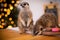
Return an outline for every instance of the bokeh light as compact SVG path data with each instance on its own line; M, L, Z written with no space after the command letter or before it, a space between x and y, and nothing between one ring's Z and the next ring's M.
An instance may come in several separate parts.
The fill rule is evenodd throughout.
M11 28L12 26L14 27L13 25L16 25L16 23L15 23L16 21L15 20L17 20L17 19L15 19L16 17L15 17L16 15L15 14L17 13L18 14L17 11L15 11L16 10L16 7L18 3L20 2L19 0L0 0L0 28L7 28L8 27L8 28ZM15 19L15 20L14 20ZM8 26L9 26L9 27Z
M7 13L6 15L5 13L5 17L8 17Z
M10 22L12 19L13 18L9 18Z
M2 22L4 22L4 19L1 19Z
M11 21L11 24L14 24L14 21Z
M4 7L7 7L7 3L6 4L5 2Z

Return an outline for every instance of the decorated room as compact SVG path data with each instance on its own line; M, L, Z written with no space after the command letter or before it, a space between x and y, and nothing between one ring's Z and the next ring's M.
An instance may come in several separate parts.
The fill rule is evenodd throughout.
M60 40L60 0L0 0L0 40Z

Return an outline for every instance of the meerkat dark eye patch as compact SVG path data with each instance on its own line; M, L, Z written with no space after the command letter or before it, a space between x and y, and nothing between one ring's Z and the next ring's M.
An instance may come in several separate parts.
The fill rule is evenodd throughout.
M26 4L22 4L25 5L30 5L28 3L24 3Z
M25 5L27 4L22 4Z
M28 3L25 4L30 5Z
M27 5L29 5L28 3Z
M29 3L25 2L23 2L19 5L22 6L24 9L25 5L28 5L29 7Z

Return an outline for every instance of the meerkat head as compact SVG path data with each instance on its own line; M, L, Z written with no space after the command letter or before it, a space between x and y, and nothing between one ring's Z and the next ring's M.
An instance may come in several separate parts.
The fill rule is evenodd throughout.
M20 5L22 8L29 7L29 3L27 2L22 2Z

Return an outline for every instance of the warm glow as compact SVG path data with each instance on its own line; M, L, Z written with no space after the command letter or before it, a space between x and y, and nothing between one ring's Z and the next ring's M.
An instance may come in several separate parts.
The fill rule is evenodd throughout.
M3 16L4 16L4 13L0 14Z
M7 15L10 15L10 12L7 12Z
M6 7L4 10L5 11L7 11Z
M7 3L6 4L5 2L4 7L7 7Z
M19 0L0 0L0 7L1 5L0 10L0 28L5 28L6 25L8 25L8 28L13 28L11 27L15 25L13 24L16 22L14 22L12 17L10 16L12 16L11 12L15 11L13 10L15 7L16 6L19 4ZM14 15L13 14L13 16L14 16ZM8 23L7 24L7 22L8 22Z
M13 18L9 18L10 22L12 19Z
M6 28L9 29L13 27L10 25Z
M2 22L4 22L4 19L1 19Z
M11 11L13 8L13 7L10 3L9 6Z
M17 4L21 2L20 1L16 1Z
M0 0L1 3L3 0Z
M5 18L6 17L9 15L5 14Z
M2 17L0 14L0 19Z
M13 8L13 6L10 6L10 10L14 9Z
M14 6L17 6L17 4L14 4Z
M14 21L11 21L11 24L14 24Z
M2 23L2 25L5 25L5 23Z
M14 3L14 1L11 2Z
M0 24L0 28L3 28L2 24L1 26Z
M7 9L7 15L11 14L10 13L10 9Z
M10 12L10 9L7 9L7 12Z

